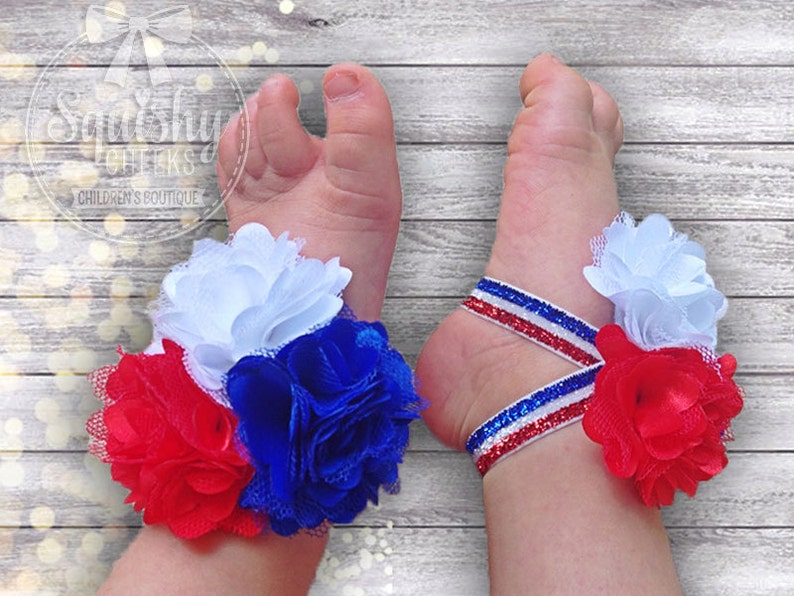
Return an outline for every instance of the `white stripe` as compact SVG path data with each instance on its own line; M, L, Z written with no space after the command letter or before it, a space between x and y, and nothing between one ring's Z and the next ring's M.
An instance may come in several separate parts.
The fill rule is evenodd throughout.
M505 329L517 334L526 339L556 354L560 357L578 366L585 366L582 362L562 352L555 349L547 344L519 332L511 326L494 319L485 314L476 311L468 308L465 304L461 304L461 307L474 315L479 317Z
M520 294L546 304L552 307L561 313L571 318L580 322L584 325L590 327L595 333L599 330L585 321L569 311L548 301L522 289L497 279L488 277L484 277L483 279L495 284L501 285L511 289L516 293Z
M502 428L493 435L485 439L481 445L475 449L472 455L475 461L476 461L496 444L517 430L572 404L576 403L585 399L591 395L594 388L593 384L588 385L543 405L519 419ZM531 396L535 391L515 401L514 404Z
M556 431L566 427L579 421L584 417L580 415L547 430L529 439L515 448L503 454L493 462L489 468L489 470L498 463L510 456L516 453L525 447L550 434ZM476 466L479 457L475 457L474 461Z
M509 301L474 288L471 296L508 312L545 330L567 341L595 358L597 362L603 362L602 358L595 346L567 329ZM483 317L516 333L518 332L510 326L494 320L489 317ZM570 361L581 365L582 363L562 353L552 349L556 353ZM548 345L519 333L521 335L542 346L551 349ZM573 318L580 319L569 314Z

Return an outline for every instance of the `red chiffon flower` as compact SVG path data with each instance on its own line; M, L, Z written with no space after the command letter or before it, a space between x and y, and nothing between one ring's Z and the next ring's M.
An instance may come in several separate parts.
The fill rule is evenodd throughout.
M240 493L252 478L253 468L238 451L234 440L237 421L233 413L216 402L197 386L184 368L182 348L170 341L163 340L164 354L123 354L117 365L103 368L91 375L97 394L105 403L105 408L92 416L86 428L94 438L90 451L111 465L111 476L131 491L125 502L132 502L136 511L144 510L143 519L146 524L167 524L176 536L189 539L220 529L247 536L259 534L263 522L237 504Z
M681 489L691 497L695 494L698 482L710 479L728 465L722 435L742 407L741 389L731 380L737 365L732 355L724 355L715 362L708 362L698 350L690 348L664 348L646 352L632 343L618 325L606 325L597 334L596 345L606 362L596 378L594 395L583 420L584 431L592 440L602 445L606 464L612 473L623 478L633 477L641 498L646 505L656 507L673 503L675 489Z

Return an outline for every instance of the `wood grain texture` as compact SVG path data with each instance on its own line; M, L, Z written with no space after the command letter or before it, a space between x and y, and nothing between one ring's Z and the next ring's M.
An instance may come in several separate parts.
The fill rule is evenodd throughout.
M56 512L55 526L66 527L140 526L140 516L123 503L128 491L111 480L106 466L86 453L40 452L23 452L12 462L24 470L24 482L7 488L0 496L0 526L13 527L28 518L35 507L47 507ZM670 527L787 527L794 525L794 483L791 479L781 480L794 465L794 453L739 452L730 454L728 467L722 474L700 486L695 500L679 494L675 504L664 511L665 524ZM390 522L404 527L464 527L484 525L479 475L467 454L450 452L408 452L400 469L401 491L398 495L382 495L378 506L369 508L355 520L358 525L381 526Z
M124 275L140 295L158 286L168 268L189 256L193 240L208 236L225 237L225 229L217 223L204 222L188 233L168 242L131 247L97 240L68 222L0 222L0 254L5 253L8 276L0 276L0 296L62 296L86 288L98 296L110 295L112 280ZM439 297L462 296L468 293L485 268L495 232L493 221L444 221L403 221L389 279L388 296ZM709 271L727 296L775 297L794 296L794 221L764 221L716 222L682 221L676 227L702 244L709 255ZM125 233L149 233L158 226L175 230L176 222L126 222ZM19 249L41 238L49 250L22 255Z
M449 64L522 64L540 51L553 51L575 64L788 64L794 45L787 25L792 17L791 5L783 0L754 0L744 3L634 0L617 5L607 0L576 0L562 4L551 1L459 0L452 4L412 0L390 3L368 0L349 4L326 0L300 1L288 16L278 11L278 2L247 3L240 0L216 0L192 6L194 33L227 59L236 61L239 48L261 41L279 50L281 62L319 64L350 60L372 63ZM73 41L82 31L88 1L65 2L42 0L30 5L11 5L3 12L0 29L13 36L15 50L26 59L46 64L56 50ZM138 0L129 11L131 16L144 16L163 7L157 0ZM196 58L188 49L175 45L168 53L169 63L193 63ZM108 48L92 48L91 56L99 63L108 64L118 43Z
M627 143L617 157L616 174L623 207L638 216L661 211L706 247L718 286L731 296L731 308L720 329L720 349L736 354L746 397L725 473L700 488L696 500L680 499L663 514L686 595L794 593L794 400L790 399L794 375L794 91L794 6L787 0L711 1L509 0L455 2L296 0L290 15L279 11L279 1L204 0L191 6L195 34L228 62L244 94L252 93L266 76L284 70L302 86L301 117L311 133L325 132L320 83L326 64L349 59L371 65L391 95L406 208L383 316L395 343L413 363L427 336L479 278L493 240L507 136L519 104L517 81L525 62L537 52L552 50L613 93L623 113ZM0 592L80 595L92 592L137 531L139 519L123 502L124 491L109 482L107 467L86 454L85 418L98 407L83 373L113 359L117 342L134 351L145 347L151 333L143 311L168 267L189 255L191 240L205 236L226 237L221 213L189 233L159 245L118 244L97 238L63 220L37 188L21 133L33 88L45 65L84 31L89 0L5 3L0 20L0 183L13 174L14 183L0 189ZM354 593L478 596L488 592L485 534L479 480L467 456L445 449L421 423L414 428L403 471L403 493L366 512L354 525L335 529L311 595L318 596ZM49 79L91 101L113 95L101 80L121 41L75 45L58 57ZM221 73L202 45L165 43L163 55L176 82L190 90L185 107L211 106L227 118L238 107L229 87L195 88L199 73ZM120 184L97 163L95 172L74 173L74 160L86 161L85 147L55 143L38 127L34 133L43 178L65 195L81 176L97 186ZM192 215L184 211L151 223L128 217L126 232L153 226L174 231ZM162 0L127 2L132 17L164 8ZM137 42L129 77L146 81L146 61ZM83 212L93 230L103 231L105 211ZM54 115L46 105L39 116Z
M622 147L616 159L616 175L622 207L638 218L661 212L673 220L794 220L794 178L790 175L794 165L794 149L787 145L729 145L633 144ZM497 216L502 186L502 170L506 157L506 146L470 144L403 144L397 147L404 194L403 220L492 220ZM0 205L0 217L20 221L41 219L43 211L57 220L63 217L54 211L34 182L23 205ZM49 146L41 163L42 175L56 178L64 160L74 159L79 151L73 146ZM0 178L13 173L28 173L28 165L13 145L0 146L0 155L6 150L7 159L0 162ZM157 219L158 215L139 210L136 217ZM101 220L109 210L98 210L88 214ZM212 218L223 222L221 211ZM101 182L103 186L110 181L106 175Z
M62 374L38 376L0 376L0 452L60 450L83 452L87 449L88 437L84 427L87 417L100 406L94 398L90 385L83 375ZM790 399L790 388L794 379L790 374L759 375L737 375L736 381L746 390L745 408L732 425L737 439L728 445L729 451L794 451L794 436L791 432L791 422L794 418L794 400ZM448 451L433 436L421 421L413 425L409 450L425 452ZM19 433L10 434L2 428L8 420L18 421L21 426Z
M97 366L115 361L115 348L120 344L130 351L140 351L148 345L151 335L150 325L144 316L146 299L125 300L76 298L72 299L0 299L0 305L13 315L6 336L0 339L0 371L26 374L84 374ZM794 344L790 341L794 330L794 298L736 298L731 300L728 313L720 325L720 350L733 353L739 361L741 373L794 373ZM384 306L383 321L390 330L392 343L404 353L409 362L413 362L430 333L447 314L458 307L459 299L425 299L388 298ZM746 333L749 324L755 333Z
M618 103L624 116L626 141L633 143L787 143L794 133L794 119L791 99L794 95L794 72L789 68L720 66L711 67L667 66L641 67L623 66L581 67L581 74L607 88ZM480 67L464 66L381 66L372 68L390 96L395 119L395 134L399 142L444 143L505 143L520 103L517 84L523 67L505 66ZM244 94L252 94L268 75L283 71L299 81L308 81L318 90L324 69L315 67L268 67L252 66L235 73ZM15 98L32 96L36 73L32 69L14 85L0 88L5 115L25 122L27 103ZM226 87L216 87L204 93L185 95L184 111L208 104L227 118L240 109L240 103ZM58 69L54 73L59 89L87 89L77 99L93 100L95 94L89 91L103 78L102 69ZM320 133L325 129L320 93L305 94L300 108L304 123L311 132ZM47 134L48 116L55 115L55 103L45 103L37 114L32 139L49 142L53 137ZM192 90L202 69L183 66L171 68L174 85Z

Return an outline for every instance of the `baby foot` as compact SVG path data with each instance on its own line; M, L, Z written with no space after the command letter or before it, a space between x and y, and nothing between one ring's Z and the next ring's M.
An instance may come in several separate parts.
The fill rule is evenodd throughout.
M247 138L248 150L242 174L225 201L231 232L250 222L264 223L275 236L289 230L291 237L305 238L304 255L326 260L340 255L342 264L353 271L353 277L343 298L361 320L375 320L379 316L399 224L401 198L391 112L385 92L369 70L351 63L330 68L323 79L327 118L327 135L324 140L308 135L297 116L298 90L289 78L279 74L268 79L247 103L248 135L242 135L245 121L238 113L227 126L220 138L218 172L221 189L230 187L242 156L240 140ZM244 586L245 593L307 594L327 537L304 535L287 538L270 533L253 539L214 533L188 542L178 539L162 526L146 526L116 565L102 593L132 593L125 586L136 586L135 593L200 591L204 593L241 593L231 586ZM169 561L171 572L141 576L140 569L155 568L163 561Z
M521 79L520 90L524 107L518 114L508 142L508 157L504 172L504 189L494 245L485 273L548 300L598 327L612 321L612 304L592 290L581 273L584 266L593 263L588 241L610 223L618 209L613 167L615 155L622 142L622 122L615 102L599 85L591 83L550 55L543 55L530 62ZM447 317L429 339L418 360L417 369L423 395L432 403L424 413L427 424L440 440L454 448L462 449L469 434L482 422L526 393L575 370L575 366L521 337L459 308Z
M401 211L401 194L390 105L385 92L371 72L356 64L340 64L329 69L322 80L327 120L327 133L324 139L309 135L300 123L297 112L299 93L292 80L284 75L270 76L247 102L248 150L242 174L225 202L231 232L248 222L258 222L266 225L275 237L288 230L291 238L298 237L307 240L302 254L324 260L340 255L342 265L353 270L353 278L344 293L345 301L362 321L379 319ZM246 121L239 113L228 124L220 139L218 168L219 184L222 189L230 184L241 155L240 147Z

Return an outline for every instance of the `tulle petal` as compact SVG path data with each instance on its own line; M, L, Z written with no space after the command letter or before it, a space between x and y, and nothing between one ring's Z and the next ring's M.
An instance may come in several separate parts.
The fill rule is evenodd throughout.
M240 422L240 435L257 471L239 501L243 506L267 513L271 528L278 534L289 535L303 528L315 528L327 521L351 521L371 501L376 502L379 487L394 491L397 476L396 465L401 460L408 441L407 423L418 417L421 401L414 391L412 373L402 357L390 347L383 326L336 317L328 325L293 340L272 357L260 356L243 358L228 372L226 390ZM291 403L287 417L288 399Z
M621 214L593 243L594 264L585 268L583 272L586 279L596 291L613 301L616 306L616 320L626 331L633 342L647 350L665 347L702 345L712 350L716 348L716 323L726 312L725 296L715 288L712 278L706 272L705 254L701 246L675 231L667 218L657 214L650 215L638 226L628 214Z
M328 323L343 307L340 294L351 278L351 271L341 266L338 258L324 262L299 256L301 243L288 238L284 233L276 240L262 224L251 223L244 226L225 244L209 239L198 241L189 260L173 268L163 281L160 297L152 313L155 340L149 351L158 353L162 339L172 339L188 350L191 375L215 398L223 403L222 378L232 364L244 356L256 353L274 352L290 341ZM189 356L198 345L212 345L215 349L205 352L213 356L205 360Z

